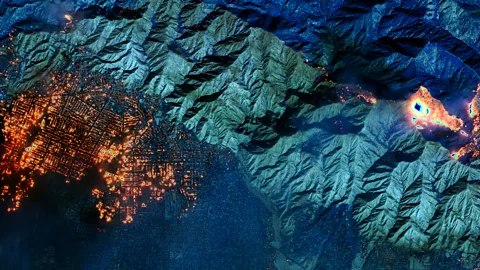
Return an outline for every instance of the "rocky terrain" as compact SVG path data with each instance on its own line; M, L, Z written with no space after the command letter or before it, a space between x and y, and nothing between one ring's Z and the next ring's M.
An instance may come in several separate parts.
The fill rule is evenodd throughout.
M272 214L273 238L270 244L279 252L274 265L280 269L322 269L317 246L305 243L324 241L309 237L310 231L329 210L345 205L352 214L361 236L368 240L365 248L352 263L352 269L361 269L369 252L380 242L421 251L461 252L465 258L475 259L480 251L480 213L479 188L480 172L474 162L467 165L452 159L447 145L425 139L408 118L406 97L421 84L431 88L432 95L443 102L448 111L461 116L466 113L462 102L472 99L478 82L478 16L479 6L469 1L379 1L374 5L354 4L350 1L323 1L321 5L313 1L301 4L285 1L269 4L245 1L233 1L226 3L204 3L175 0L155 1L83 1L65 3L26 1L9 1L0 5L2 35L5 39L14 28L12 44L20 63L18 75L2 83L11 92L26 90L51 71L71 68L76 62L93 72L108 73L123 81L127 89L138 89L162 99L168 108L167 116L173 123L186 126L201 140L229 148L235 153L249 176L249 189L260 198ZM379 101L356 98L359 88L350 85L357 83L369 88ZM352 88L342 100L337 92ZM64 14L71 14L73 19L64 18Z
M475 89L478 82L478 56L479 48L478 23L480 19L478 15L479 6L478 1L468 0L417 0L395 1L300 1L282 0L278 1L246 0L210 0L226 8L253 25L274 33L288 45L306 54L312 63L316 63L328 68L331 77L336 81L347 81L368 85L370 91L376 91L387 98L404 98L420 84L430 89L434 96L445 102L448 109L456 112L458 106L450 104L453 94L471 98L471 89Z

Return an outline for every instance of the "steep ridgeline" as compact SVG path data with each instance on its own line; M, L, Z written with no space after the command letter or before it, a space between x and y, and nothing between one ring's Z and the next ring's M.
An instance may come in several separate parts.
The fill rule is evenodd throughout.
M431 90L433 97L441 99L449 110L456 114L458 109L452 101L461 98L472 99L472 91L479 82L480 65L478 61L480 46L478 31L480 4L474 0L389 0L377 1L331 0L307 1L285 0L272 1L264 0L205 0L209 2L219 4L248 22L253 26L272 32L293 48L306 54L312 64L319 64L326 67L333 80L343 83L361 83L389 98L404 98L420 84Z
M208 143L230 147L250 174L249 186L264 202L273 215L272 222L275 232L271 244L280 252L275 263L278 268L295 269L299 266L313 270L321 265L314 253L291 245L302 239L327 210L342 204L350 207L361 234L373 243L386 240L396 245L422 250L457 250L475 257L480 251L479 170L451 159L449 151L437 143L426 141L405 115L407 102L366 102L357 98L340 99L336 92L346 86L324 80L324 71L305 64L303 55L288 47L273 34L249 25L230 13L211 5L188 3L179 0L145 1L126 7L91 2L76 6L71 28L59 31L16 32L13 42L16 53L22 60L19 76L8 82L13 92L28 88L49 71L68 68L75 61L95 72L112 74L123 81L128 89L141 89L148 94L161 97L167 105L169 118L173 123L182 124ZM361 265L361 257L355 263Z

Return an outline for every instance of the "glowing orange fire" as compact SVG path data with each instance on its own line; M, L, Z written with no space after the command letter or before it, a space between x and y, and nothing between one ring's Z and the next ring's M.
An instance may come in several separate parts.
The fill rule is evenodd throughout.
M363 90L358 86L359 87L351 87L347 86L345 87L337 90L337 94L341 102L344 102L349 99L354 98L366 102L370 104L376 104L377 100L377 98L373 96L374 95L370 92Z
M420 87L418 91L410 97L408 104L408 111L411 116L412 121L418 129L423 129L430 125L442 126L450 129L454 131L459 131L463 125L463 121L455 116L449 115L442 103L438 100L432 97L428 90L424 87Z
M476 92L477 92L473 99L467 105L467 110L470 118L472 118L474 122L474 126L473 133L476 134L479 132L480 122L480 114L479 116L480 108L480 103L479 96L480 84Z
M466 109L468 113L469 117L473 119L472 142L467 144L459 149L457 152L453 152L451 156L455 159L458 159L465 155L470 154L472 158L476 159L476 158L480 157L480 153L479 149L478 138L477 138L480 128L480 117L479 113L480 109L480 101L479 96L480 84L476 90L476 94L474 97L467 105Z
M422 87L413 95L410 98L408 104L408 112L412 119L412 123L419 129L423 129L431 125L442 126L458 132L463 137L468 138L469 142L455 151L451 153L451 158L458 159L468 154L473 159L480 157L479 145L477 136L480 129L480 117L479 113L480 109L480 102L478 92L480 85L477 93L473 99L466 105L466 110L470 118L473 119L473 129L471 133L467 133L465 130L461 130L464 124L463 120L449 115L441 102L432 97L426 88Z

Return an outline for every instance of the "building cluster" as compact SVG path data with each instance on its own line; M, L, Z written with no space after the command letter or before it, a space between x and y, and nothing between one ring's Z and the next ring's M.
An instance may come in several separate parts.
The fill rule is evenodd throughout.
M8 210L17 210L22 200L29 195L27 190L33 187L36 179L47 173L56 173L64 176L67 183L73 180L81 180L90 168L97 168L102 180L91 193L98 198L97 208L101 218L111 222L115 216L123 216L122 221L127 224L132 221L139 208L146 207L150 202L163 199L167 192L179 193L183 201L183 210L194 206L197 196L198 181L203 177L207 151L187 132L179 128L172 128L168 122L154 117L159 108L152 99L143 97L141 93L125 91L120 81L104 76L93 74L80 70L68 73L60 72L50 74L48 81L44 81L32 89L17 96L0 100L5 103L1 112L3 142L0 147L1 154L0 169L2 185L0 196L2 200L11 202Z

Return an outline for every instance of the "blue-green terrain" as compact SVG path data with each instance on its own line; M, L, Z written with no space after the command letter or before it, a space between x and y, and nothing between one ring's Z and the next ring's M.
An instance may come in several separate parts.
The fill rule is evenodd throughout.
M164 214L169 198L148 209L131 224L111 226L97 221L87 182L64 188L61 184L43 185L18 212L1 214L0 269L382 269L475 269L480 251L480 172L477 160L454 160L450 153L466 141L453 133L420 131L410 122L406 99L421 86L427 87L433 97L441 101L449 113L466 120L465 129L473 129L466 106L473 99L480 80L480 4L473 0L302 1L212 0L65 1L5 0L0 2L0 38L15 51L0 51L0 72L9 68L11 58L18 58L18 67L0 80L1 98L30 89L52 71L73 69L77 63L90 72L106 74L124 82L126 89L137 90L160 99L166 110L157 113L173 125L187 128L201 143L215 145L219 157L209 169L197 206L179 219ZM376 102L366 102L355 95L366 92L373 94ZM229 166L223 158L228 150L236 158ZM341 95L346 88L354 90Z

